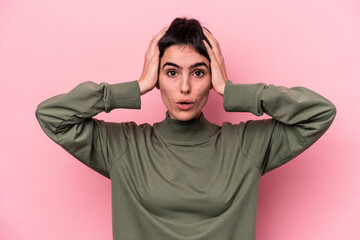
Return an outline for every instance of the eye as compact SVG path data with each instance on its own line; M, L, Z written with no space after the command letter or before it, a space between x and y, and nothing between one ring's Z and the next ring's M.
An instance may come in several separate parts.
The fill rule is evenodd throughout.
M194 74L193 72L194 76L198 77L202 77L204 75L204 71L200 70L196 70L195 72L194 70Z
M169 77L173 77L178 73L174 70L169 70L168 72L167 70L167 74Z

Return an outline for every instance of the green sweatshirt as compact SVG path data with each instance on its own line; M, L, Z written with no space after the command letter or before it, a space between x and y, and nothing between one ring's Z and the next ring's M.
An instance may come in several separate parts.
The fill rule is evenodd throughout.
M113 238L121 240L216 240L255 239L255 230L259 180L262 175L284 164L302 152L312 144L327 130L334 118L336 110L332 103L319 95L303 87L288 88L262 84L234 84L228 81L225 88L223 103L226 111L249 112L259 116L266 112L272 119L241 122L237 124L224 123L220 126L207 121L203 115L198 119L183 122L166 117L163 121L153 125L145 124L138 125L134 122L118 123L103 122L92 117L103 111L108 112L116 108L140 109L140 93L137 81L123 83L115 84L84 82L68 93L56 96L45 101L38 106L36 115L43 130L49 137L86 165L103 175L111 179L112 197Z

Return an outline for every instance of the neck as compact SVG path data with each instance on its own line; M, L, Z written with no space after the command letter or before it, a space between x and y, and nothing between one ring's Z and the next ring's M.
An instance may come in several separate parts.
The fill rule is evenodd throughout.
M207 139L217 131L219 127L216 125L206 120L201 112L200 117L192 119L188 121L182 121L170 118L168 114L167 114L165 119L161 122L154 125L159 134L163 137L167 139L172 141L191 142L195 142Z

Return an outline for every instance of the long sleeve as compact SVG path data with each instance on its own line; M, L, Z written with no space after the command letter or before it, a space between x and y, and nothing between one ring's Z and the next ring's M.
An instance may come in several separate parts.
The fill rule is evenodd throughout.
M86 82L80 84L68 93L55 96L39 104L36 110L36 116L44 132L54 141L86 165L105 176L110 177L109 173L116 156L121 155L127 148L126 134L123 124L108 123L92 118L102 111L109 112L116 108L120 108L139 109L141 104L140 99L140 91L137 81L114 84Z
M313 144L316 140L320 138L329 127L334 119L336 112L335 106L329 101L315 92L303 87L288 88L261 83L257 84L234 84L229 81L226 85L224 96L224 107L226 111L250 112L257 116L261 116L264 112L273 118L272 119L252 121L249 121L241 126L239 135L242 140L241 148L244 155L258 167L261 173L264 174L284 164L295 157Z

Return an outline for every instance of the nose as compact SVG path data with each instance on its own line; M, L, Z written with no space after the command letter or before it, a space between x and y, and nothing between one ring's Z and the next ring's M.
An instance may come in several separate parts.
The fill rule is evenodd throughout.
M190 93L191 89L190 83L190 79L188 77L184 77L181 79L180 88L181 93L186 94Z

